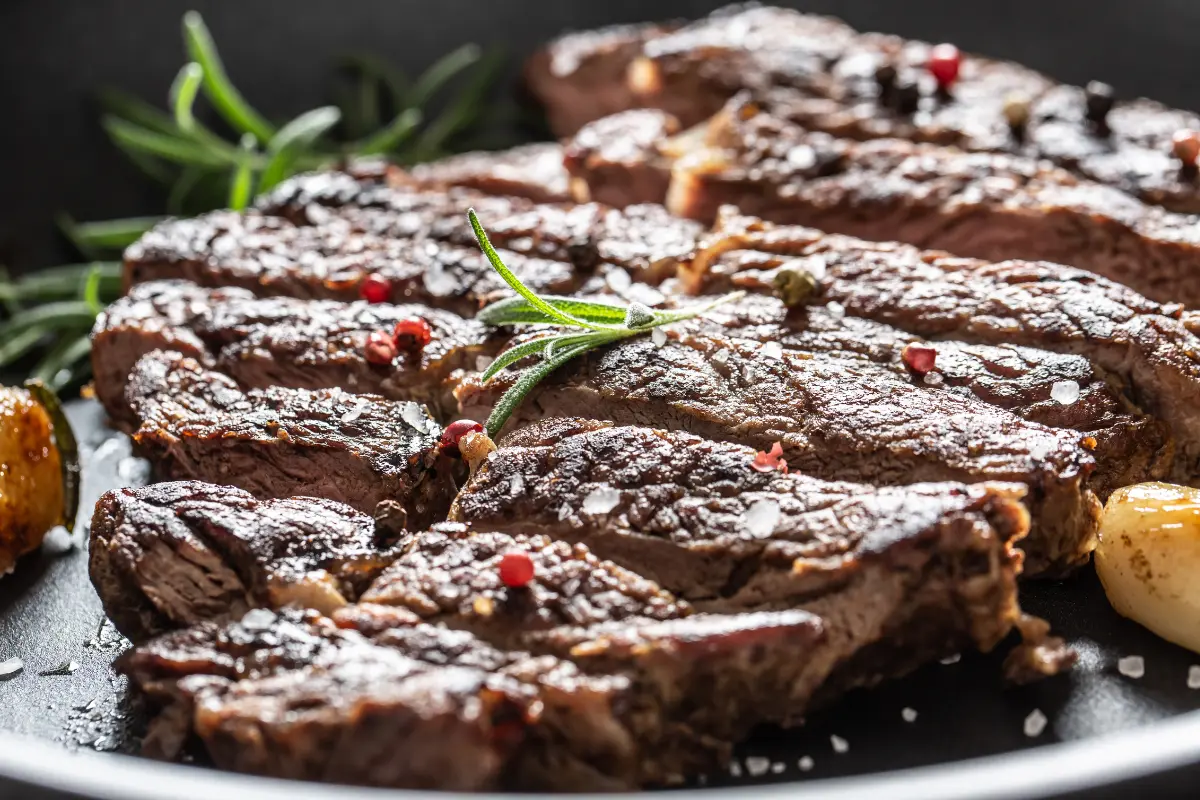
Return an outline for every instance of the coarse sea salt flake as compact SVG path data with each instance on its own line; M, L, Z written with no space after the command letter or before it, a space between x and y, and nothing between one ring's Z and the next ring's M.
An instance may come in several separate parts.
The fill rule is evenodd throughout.
M346 412L340 419L342 423L349 423L355 421L362 415L364 408L362 405L358 405Z
M1143 677L1145 673L1145 663L1143 657L1137 655L1124 657L1118 660L1118 671L1124 676L1135 679L1139 679Z
M480 355L475 358L475 367L477 371L482 372L486 370L491 365L493 360L490 356Z
M781 514L778 503L772 500L762 499L752 503L743 516L743 521L748 532L756 538L764 538L772 534L779 521Z
M834 301L827 304L827 309L832 316L836 318L844 317L845 313L845 306L838 302Z
M655 288L646 284L637 283L630 286L624 295L628 300L640 302L651 307L661 304L666 298L662 292Z
M849 743L842 737L835 735L831 735L830 739L831 745L835 753L843 754L849 751Z
M718 364L724 364L728 361L730 354L728 350L724 349L720 349L711 359L712 362Z
M1051 398L1060 404L1065 405L1070 405L1076 402L1080 396L1080 386L1076 381L1070 380L1058 381L1053 384L1051 392Z
M779 774L783 773L786 768L786 764L783 762L773 762L771 765L771 772L774 774Z
M910 723L915 722L918 716L918 712L910 707L904 707L901 712L902 719L906 722Z
M631 278L628 272L621 268L613 268L605 277L605 282L611 290L619 294L624 292L631 286L632 282Z
M814 760L808 755L801 757L798 761L798 768L804 772L808 772L812 770L814 766Z
M770 768L770 759L759 756L750 756L745 759L745 765L748 772L751 776L758 777L766 774Z
M0 663L0 680L5 680L14 677L23 671L24 667L24 662L19 658L14 657L6 660Z
M519 497L525 490L525 481L523 475L518 473L512 476L509 481L508 491L511 497Z
M1187 688L1195 690L1200 688L1200 665L1193 665L1189 667L1187 679Z
M664 346L667 340L667 334L665 330L660 327L653 330L651 337L655 346L660 347Z
M428 421L421 407L416 403L410 402L405 404L401 411L401 418L419 432L426 432Z
M1024 719L1024 734L1030 738L1035 738L1041 735L1047 724L1048 720L1044 713L1039 709L1035 709Z
M940 663L944 665L952 665L959 662L961 659L961 654L957 653L950 656L948 656L940 660Z
M764 344L761 349L761 352L764 357L776 360L782 359L783 355L783 350L780 344L772 341Z
M731 777L740 778L742 774L741 764L735 760L729 764L729 773Z
M606 486L594 489L584 498L583 509L585 513L594 514L606 514L616 507L621 497L619 490Z

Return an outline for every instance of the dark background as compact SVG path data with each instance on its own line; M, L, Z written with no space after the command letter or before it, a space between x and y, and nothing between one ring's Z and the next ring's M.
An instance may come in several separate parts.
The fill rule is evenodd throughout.
M74 257L55 231L52 215L64 210L80 221L161 212L163 198L107 141L97 123L96 91L103 86L118 86L160 105L183 59L179 19L189 7L201 11L217 42L232 78L251 102L270 117L286 118L330 101L331 71L338 55L370 51L414 72L464 41L502 45L509 51L513 74L520 55L564 29L675 16L697 16L724 3L699 0L299 0L0 0L0 262L24 271ZM1070 82L1105 79L1125 95L1144 94L1182 107L1200 107L1195 37L1200 25L1200 2L1184 0L784 0L778 4L839 15L858 28L954 42L964 49L1019 60Z

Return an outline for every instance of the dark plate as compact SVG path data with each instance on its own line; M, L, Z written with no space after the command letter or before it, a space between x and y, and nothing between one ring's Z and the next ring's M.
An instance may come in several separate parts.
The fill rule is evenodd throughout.
M1200 657L1163 641L1112 612L1094 575L1089 569L1070 581L1025 586L1021 595L1027 610L1047 618L1081 653L1080 665L1069 675L1018 689L1001 684L998 656L965 655L956 663L934 665L876 690L856 692L794 731L762 730L741 748L731 774L709 776L702 784L712 787L767 786L790 796L886 796L890 800L965 796L1043 797L1200 762L1200 692L1186 687L1188 670ZM142 715L109 665L127 644L103 619L100 604L87 578L86 519L102 491L144 481L146 465L130 456L128 439L105 428L98 404L78 401L67 407L84 449L84 489L80 523L73 538L58 530L39 553L22 561L16 573L0 582L0 661L15 656L25 660L25 672L0 684L0 730L20 737L0 734L0 774L42 787L97 798L214 798L226 793L280 798L295 794L297 786L219 774L196 767L153 764L116 754L135 752ZM1131 654L1145 658L1145 676L1135 680L1117 673L1116 660ZM1036 738L1025 735L1025 718L1037 709L1049 720ZM347 790L305 784L305 796L349 798ZM42 675L73 663L78 668L68 675ZM847 744L846 752L834 752L833 736ZM916 711L915 721L905 721L904 709ZM65 752L81 753L67 762Z

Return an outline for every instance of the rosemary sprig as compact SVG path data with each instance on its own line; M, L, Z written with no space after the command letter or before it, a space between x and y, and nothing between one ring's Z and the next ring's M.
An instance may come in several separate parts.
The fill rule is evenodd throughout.
M538 295L524 284L503 262L491 244L474 210L469 209L468 218L480 247L497 273L518 296L493 303L481 310L477 319L494 326L533 324L553 326L562 330L512 346L498 356L480 377L486 384L503 370L527 358L540 356L541 360L524 370L510 388L502 395L485 424L488 435L495 437L524 398L545 378L561 366L587 352L621 340L648 333L654 329L696 317L719 305L743 296L745 292L734 292L706 304L675 310L656 310L639 303L624 305L576 298Z
M220 207L245 208L258 196L299 172L325 167L355 156L382 156L403 164L441 156L468 142L484 122L498 117L484 100L503 66L498 56L469 43L449 53L412 80L387 62L367 55L342 60L339 88L344 88L347 71L355 86L339 95L344 102L307 111L280 126L255 109L230 79L212 36L200 15L191 11L183 17L183 35L188 58L168 90L166 111L112 88L102 93L102 125L115 146L148 177L165 187L167 214L198 214ZM14 369L17 362L38 351L44 358L26 373L44 376L56 391L85 374L92 305L80 300L90 265L51 269L14 282L0 268L0 368ZM95 287L101 305L116 300L121 290L119 264L110 261L163 217L149 217L80 223L60 214L58 225L84 259L102 263ZM207 101L232 141L204 123L196 103Z

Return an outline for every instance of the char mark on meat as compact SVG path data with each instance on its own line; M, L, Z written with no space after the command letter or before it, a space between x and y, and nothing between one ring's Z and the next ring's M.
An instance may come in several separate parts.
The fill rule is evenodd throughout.
M411 527L423 527L443 517L454 490L454 461L440 454L438 443L441 430L421 405L340 391L273 388L242 390L228 377L209 371L194 359L172 352L156 351L139 360L130 378L126 398L138 426L133 436L136 450L150 460L158 477L165 480L196 480L235 485L262 499L306 495L342 502L371 514L384 500L399 506Z
M949 93L921 91L930 45L893 36L858 33L837 20L784 9L733 7L668 32L646 27L625 35L618 47L608 46L605 37L570 36L532 58L527 71L531 88L545 106L559 136L571 135L586 122L620 111L641 108L664 109L689 127L710 118L736 93L784 91L793 96L791 116L803 128L847 139L901 139L981 152L1006 153L1050 161L1082 177L1179 212L1200 214L1200 191L1172 153L1173 136L1179 131L1200 129L1200 116L1146 100L1118 103L1106 115L1093 116L1085 89L1060 84L1023 66L966 54ZM1014 101L1023 101L1026 120L1010 123ZM551 71L556 48L572 54ZM588 103L592 94L602 94L609 102ZM881 67L894 78L880 82ZM602 72L587 69L593 63L605 65Z
M1180 305L1155 303L1125 287L1092 274L1054 264L1016 261L990 263L894 244L876 244L799 227L776 226L730 212L723 215L697 257L683 268L691 287L715 292L734 287L769 293L780 269L804 269L820 276L814 300L847 315L882 322L926 339L1006 346L1024 346L1084 356L1135 407L1169 424L1175 441L1173 480L1192 484L1200 474L1200 419L1191 400L1200 390L1200 339L1189 330Z
M137 285L98 317L92 336L92 355L97 395L112 418L127 428L133 422L123 396L129 374L139 358L155 350L177 350L233 378L242 388L336 388L425 403L441 417L453 413L454 401L451 392L461 371L478 369L479 360L493 357L506 338L480 324L446 311L415 305L370 304L280 297L259 299L244 289L208 289L181 281L161 281ZM387 364L367 359L367 338L374 333L391 334L398 321L415 317L429 324L432 338L424 347L400 348Z
M370 517L341 503L305 497L260 501L238 488L185 481L108 492L97 504L90 529L89 564L92 580L110 618L122 633L136 641L167 630L206 620L221 622L239 618L251 608L294 605L328 614L353 601L395 557L391 542L381 540Z
M582 356L536 387L514 414L509 426L550 416L595 417L690 432L705 437L744 444L766 452L778 441L791 468L822 478L886 485L948 480L971 482L992 480L1028 483L1035 527L1025 545L1029 574L1057 572L1085 562L1094 544L1100 505L1087 483L1096 463L1078 432L1048 428L942 387L920 386L876 364L839 355L768 351L750 340L674 333L661 347L647 338L634 339ZM482 419L512 380L507 374L483 387L470 379L459 387L464 416Z

